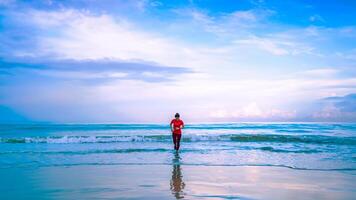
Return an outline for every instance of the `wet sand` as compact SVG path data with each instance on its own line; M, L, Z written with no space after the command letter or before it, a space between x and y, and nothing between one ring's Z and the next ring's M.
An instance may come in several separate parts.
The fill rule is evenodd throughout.
M356 173L352 171L332 171L298 170L280 167L248 166L200 166L175 164L173 165L105 165L57 166L49 167L0 169L1 183L1 190L0 199L183 199L302 199L353 199L356 195Z

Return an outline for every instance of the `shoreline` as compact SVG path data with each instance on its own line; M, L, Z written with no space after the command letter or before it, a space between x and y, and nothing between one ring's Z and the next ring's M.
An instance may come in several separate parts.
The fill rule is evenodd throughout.
M61 164L33 166L29 165L17 166L12 165L3 167L4 166L0 166L0 170L5 169L13 168L26 169L51 168L52 167L82 167L89 166L87 167L98 166L137 166L166 166L179 165L185 167L185 166L208 167L256 167L277 168L288 169L300 171L308 171L337 172L344 173L348 172L355 173L356 176L356 169L354 168L333 168L329 169L311 168L307 168L295 167L284 165L261 164L225 164L200 164L178 163L104 163L106 164L100 163L81 163L79 164Z

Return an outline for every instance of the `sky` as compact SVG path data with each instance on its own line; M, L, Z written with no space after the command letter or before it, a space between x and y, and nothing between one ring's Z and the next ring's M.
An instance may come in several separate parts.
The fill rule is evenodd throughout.
M133 0L63 0L59 1L45 0L0 0L0 122L103 123L167 123L178 111L187 123L212 122L356 122L356 0L292 0L288 1L272 0Z

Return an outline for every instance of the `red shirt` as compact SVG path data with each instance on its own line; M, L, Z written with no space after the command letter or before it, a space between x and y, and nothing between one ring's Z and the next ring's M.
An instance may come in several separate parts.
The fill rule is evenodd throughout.
M177 120L178 119L173 119L170 124L172 126L173 123L173 133L175 134L179 134L183 133L181 131L181 126L184 126L184 122L183 121L179 119Z

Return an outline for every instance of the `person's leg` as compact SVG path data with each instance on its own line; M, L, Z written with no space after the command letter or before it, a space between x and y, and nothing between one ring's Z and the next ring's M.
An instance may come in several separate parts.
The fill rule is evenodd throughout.
M174 145L174 149L178 148L177 147L177 141L176 134L173 133L172 136Z
M181 137L181 134L177 134L177 140L176 138L177 143L177 147L176 150L179 150Z

